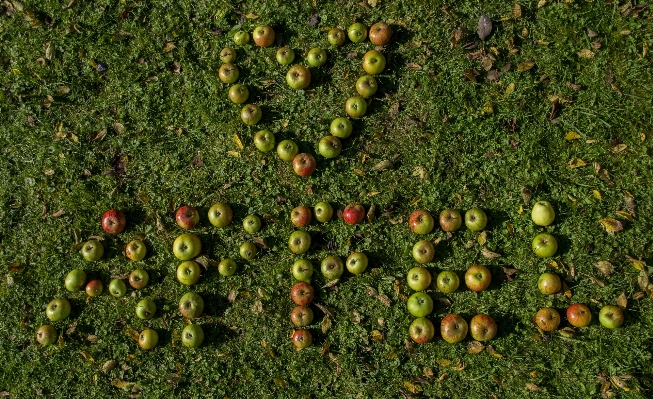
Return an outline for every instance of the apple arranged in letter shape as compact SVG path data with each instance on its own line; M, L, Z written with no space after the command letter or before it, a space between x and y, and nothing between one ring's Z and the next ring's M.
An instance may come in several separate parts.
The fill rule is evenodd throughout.
M409 220L409 224L410 228L414 233L419 234L427 234L431 232L433 228L435 223L433 218L431 214L427 211L423 210L416 210L410 215Z
M462 341L466 337L468 330L468 325L466 321L460 316L455 314L449 314L444 317L441 323L441 335L443 339L449 343L457 343Z
M315 158L311 154L305 153L300 153L295 156L293 160L293 169L296 174L302 177L306 177L312 174L316 170L317 164Z
M362 205L356 204L350 204L344 209L343 213L343 217L344 221L348 224L353 225L360 223L364 220L365 216L365 210Z
M421 344L426 343L431 341L435 333L435 329L431 321L425 318L416 318L411 324L409 328L409 334L411 339L415 342Z
M286 77L287 84L293 89L298 90L304 89L310 85L311 79L311 74L309 70L305 67L301 65L297 64L291 67L288 71Z
M103 215L102 220L102 229L109 234L117 234L123 231L126 225L126 217L122 211L113 209L108 211Z
M253 39L256 44L261 47L267 47L273 44L275 40L275 33L272 27L268 25L262 25L255 28L253 32Z
M369 38L372 43L378 46L383 46L389 43L391 39L392 35L392 29L387 23L383 22L378 22L371 26L369 33Z
M177 211L176 216L176 224L183 229L191 229L197 225L199 221L199 214L197 210L193 206L184 205Z
M299 282L294 285L291 291L291 297L293 301L300 306L304 306L309 304L313 301L314 297L314 291L313 287L309 284L305 282Z

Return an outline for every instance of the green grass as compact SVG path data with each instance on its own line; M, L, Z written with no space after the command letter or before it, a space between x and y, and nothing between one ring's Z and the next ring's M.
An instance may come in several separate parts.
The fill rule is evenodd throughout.
M253 1L205 3L187 0L157 2L139 1L121 18L128 1L73 1L11 1L0 4L0 136L3 144L0 160L0 258L5 268L0 283L0 391L13 397L131 397L389 398L415 396L457 398L601 398L600 376L624 376L625 391L614 377L608 393L626 399L652 396L653 308L647 295L637 301L638 273L625 256L651 261L653 136L651 55L642 58L644 46L653 47L651 7L635 17L604 1L551 1L539 9L536 0L521 2L523 17L512 19L510 2L420 2L377 0L375 8L350 1L341 3ZM503 256L486 260L473 232L463 228L450 239L439 229L426 237L441 240L430 271L455 270L461 276L473 262L489 266L495 278L490 290L477 294L464 289L447 296L451 307L439 306L431 317L436 326L445 313L459 313L468 320L478 312L489 312L500 324L500 333L492 345L500 357L467 353L467 344L449 345L440 340L408 350L404 343L411 318L401 298L411 294L406 286L394 291L414 262L409 250L418 239L406 226L412 210L469 209L475 205L488 211L488 249ZM317 302L333 310L332 328L322 334L323 313L315 307L314 346L296 353L289 339L293 257L285 245L292 228L288 215L292 207L328 201L341 209L352 200L376 209L374 222L351 227L338 220L308 227L315 243L308 256L316 266L328 253L346 257L352 250L366 251L372 265L361 277L345 276L335 288L319 289L327 281L316 276ZM318 159L318 172L304 180L273 153L260 154L252 144L253 133L264 127L274 132L277 140L294 139L303 151L314 153L332 118L344 115L344 104L362 71L359 61L371 42L329 49L324 28L389 20L396 34L385 50L389 66L378 79L381 87L337 160ZM208 308L199 322L207 335L203 346L192 351L178 344L183 322L176 303L187 290L173 278L178 263L170 248L179 231L173 213L183 203L199 207L203 219L196 230L210 259L237 258L239 244L252 238L239 225L246 214L266 215L266 227L256 236L270 245L250 263L239 262L238 274L225 279L211 266L193 288L204 297ZM313 72L313 83L305 92L295 92L285 84L285 70L273 59L277 48L237 47L241 79L265 114L258 127L245 127L217 75L220 49L234 44L230 37L240 21L249 32L259 23L271 23L298 57L315 46L328 47L329 63ZM116 300L107 294L86 301L85 293L67 293L62 280L73 267L105 281L137 268L121 254L127 241L143 234L150 255L137 265L151 273L149 287ZM530 252L531 239L543 229L559 237L560 249L554 260L576 270L570 297L544 298L536 289L537 276L547 269L565 275ZM541 306L554 306L562 312L572 302L588 303L595 322L569 339L558 332L540 335L530 319ZM77 243L101 233L100 216L109 208L122 208L129 218L126 233L104 239L106 254L100 262L85 263ZM63 345L43 348L33 339L36 328L48 322L43 308L52 298L66 296L74 307L70 319L53 324L63 338ZM535 228L520 193L524 186L533 191L533 201L546 198L556 207L557 221L548 228ZM614 303L622 292L629 298L625 326L612 332L597 324L599 307ZM221 231L209 225L205 211L218 200L231 203L235 211L235 223ZM481 48L494 56L494 68L512 67L496 81L485 80L481 62L465 56ZM156 350L142 352L128 334L150 326L161 334ZM494 21L494 33L474 51L460 48L476 40L476 23L483 11ZM154 298L159 310L152 321L137 320L133 309L141 297ZM630 222L614 213L626 209L625 192L634 195L638 216ZM611 237L597 221L609 217L621 219L625 228ZM616 270L607 277L597 274L595 262L611 261ZM596 40L603 44L589 60L576 55ZM461 26L466 35L452 52L450 35ZM369 295L369 287L390 298L390 308ZM500 281L504 267L518 269L513 281ZM477 84L463 80L469 68L481 72ZM563 99L552 122L550 95ZM610 180L598 178L593 162L609 172ZM115 358L119 366L105 374L102 365ZM379 172L372 167L385 159L393 168ZM517 65L531 59L536 66L520 73ZM566 164L577 157L587 166L571 169ZM97 73L92 62L109 65L106 74ZM564 140L569 131L580 133L581 140ZM123 389L111 385L113 380L134 383ZM374 329L384 334L380 343L372 339ZM55 141L59 123L66 138ZM244 150L235 146L234 133L243 141ZM517 129L502 128L515 117ZM162 52L167 42L175 43L172 51ZM314 14L320 18L316 26L308 25ZM104 139L91 141L104 128ZM567 81L583 86L576 92ZM510 55L510 39L518 51ZM179 61L180 74L170 66ZM589 39L587 28L599 34ZM494 113L482 112L489 103Z

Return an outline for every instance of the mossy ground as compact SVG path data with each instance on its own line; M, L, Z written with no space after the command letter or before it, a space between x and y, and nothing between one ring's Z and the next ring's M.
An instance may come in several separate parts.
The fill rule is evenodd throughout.
M512 17L513 2L418 2L381 0L360 2L260 1L227 2L165 1L8 1L0 6L0 135L3 145L0 160L0 258L5 269L0 286L0 391L13 397L135 397L386 398L417 396L457 398L584 398L601 396L600 373L613 377L609 392L617 397L640 398L652 396L653 308L647 295L637 300L639 274L625 256L650 260L653 198L651 161L653 78L647 47L653 46L651 8L634 15L615 1L531 1L521 2L523 16ZM489 266L495 277L490 289L479 294L463 289L446 297L451 307L439 306L431 318L436 324L447 311L470 317L484 311L499 321L500 334L492 344L498 355L467 353L467 344L449 345L440 340L406 349L410 316L399 295L410 295L408 288L394 289L414 263L410 251L417 238L406 226L412 210L469 209L475 205L487 210L489 239L485 247L503 256L491 260L483 256L475 234L463 228L449 239L438 229L426 238L442 238L430 271L455 270L461 275L475 261ZM322 334L323 313L315 307L314 346L299 352L292 350L289 291L293 284L286 241L292 229L288 215L295 205L311 205L327 200L340 209L353 200L376 208L374 222L351 227L338 220L309 226L315 244L308 256L316 266L329 253L345 258L352 249L367 252L372 265L361 277L345 276L335 288L318 289L317 302L330 308L334 316L331 328ZM303 151L314 153L332 118L344 115L344 105L362 71L359 58L373 45L368 42L330 49L324 28L390 20L396 34L385 50L389 66L378 78L381 88L335 161L318 157L318 172L304 180L273 153L258 153L251 136L262 127L274 131L277 140L294 139ZM178 300L188 289L177 282L171 244L180 231L173 222L174 210L184 203L199 207L203 219L196 230L210 259L237 258L239 244L250 239L239 224L249 212L265 216L266 227L256 236L268 245L252 263L240 262L237 274L225 279L211 266L194 288L207 301L206 315L199 320L207 336L203 346L192 351L177 344L184 321L176 310ZM250 32L258 23L272 24L299 57L315 45L327 48L329 63L314 71L310 89L296 93L285 84L285 70L273 59L277 48L237 47L241 79L265 114L258 127L246 127L238 118L240 107L227 100L227 86L218 80L219 54L240 22ZM145 289L117 300L107 294L87 300L84 293L69 294L63 286L64 275L76 267L108 283L111 275L124 275L136 267L121 254L126 242L143 235L150 254L137 265L149 271L152 283ZM538 333L530 318L543 305L564 309L575 301L590 305L595 322L572 337ZM129 222L125 233L105 239L106 254L100 262L84 263L76 243L101 233L100 216L111 207L125 210ZM47 321L43 307L59 295L70 299L74 311L67 321L55 323L64 345L42 348L34 341L34 331ZM536 290L537 277L546 269L565 275L560 264L575 268L570 297L545 298ZM523 186L532 190L533 200L548 199L558 211L555 224L545 229L534 226L521 194ZM614 332L597 325L598 311L603 304L614 304L622 292L628 297L626 325ZM530 252L531 239L543 229L559 237L558 269ZM205 215L211 203L226 200L235 207L235 223L222 230L211 227ZM150 326L161 334L157 349L143 352L128 334ZM504 73L498 80L487 80L480 61L465 56L481 49L495 58L493 68ZM140 297L154 298L159 310L152 321L137 320L133 310ZM475 35L476 23L483 12L494 21L494 33L483 43ZM633 222L619 218L614 211L626 210L625 193L632 193L638 210ZM597 221L607 217L620 219L625 228L611 237ZM594 265L599 261L611 261L616 270L608 276L599 275ZM391 299L389 308L369 294L370 287ZM500 281L504 267L517 269L512 281ZM451 33L463 27L463 37L452 51ZM481 72L475 84L463 78L470 69ZM114 358L119 364L106 374L101 366ZM534 68L520 73L518 64L533 60ZM373 170L380 161L393 162L389 170ZM573 159L581 159L587 166L568 168ZM468 51L461 47L476 40L480 47ZM579 57L582 49L592 50L594 58ZM105 74L96 71L97 62L109 66ZM580 139L565 140L569 131L578 132ZM595 163L610 174L596 174ZM327 282L316 276L316 288Z

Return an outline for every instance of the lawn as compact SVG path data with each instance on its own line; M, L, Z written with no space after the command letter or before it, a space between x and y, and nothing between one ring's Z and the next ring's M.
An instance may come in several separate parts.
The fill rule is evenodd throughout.
M0 397L167 398L171 397L260 398L644 398L653 396L653 291L647 282L652 263L653 193L653 75L649 50L653 45L653 12L640 1L531 0L518 2L442 1L153 1L5 0L0 5L0 202L0 259L4 269L0 282ZM364 223L350 227L338 218L306 227L314 242L306 256L317 267L325 256L365 251L371 263L361 276L347 273L333 286L317 269L311 284L316 288L312 347L293 350L290 288L296 283L289 270L296 258L285 244L294 228L289 216L293 207L329 201L337 211L356 201L370 211ZM388 61L365 116L357 120L339 158L327 159L317 154L317 142L328 133L331 120L345 115L344 104L362 73L361 58L374 45L368 41L335 48L326 42L329 28L361 22L367 25L386 20L394 29L393 41L382 49ZM422 237L437 243L435 260L425 266L434 274L450 269L460 276L474 263L486 265L494 275L490 288L478 294L463 287L451 294L428 290L436 305L430 317L438 331L433 342L421 345L409 342L408 327L413 320L404 303L412 291L405 284L407 270L417 265L410 250ZM182 231L175 223L175 211L185 203L199 208L201 221L192 231L202 239L204 271L192 289L177 282L172 243ZM449 207L463 212L473 207L484 208L490 220L483 236L464 227L450 235L437 228L424 237L410 232L407 216L419 208L436 214ZM150 273L150 285L119 298L67 292L62 282L70 270L78 267L107 284L114 276L124 277L139 266ZM439 322L449 312L469 319L480 312L493 316L499 325L498 336L483 348L466 341L451 345L439 338ZM218 80L219 52L226 46L236 47L240 79L264 113L256 127L240 121L241 106L228 101L228 85ZM277 142L290 138L318 160L315 174L302 179L273 151L263 154L253 145L253 135L263 128L273 132ZM299 92L286 85L286 70L274 57L280 43L294 49L300 64L311 47L325 47L329 62L312 70L312 84ZM196 321L207 335L201 348L189 349L179 343L185 322L178 310L179 297L193 289L206 300L205 314ZM570 328L565 318L557 331L541 332L531 320L538 309L551 305L563 314L575 302L587 303L594 316L589 328ZM68 297L73 309L69 319L52 323L62 338L45 348L35 341L35 330L48 323L44 307L55 297ZM278 40L268 48L234 45L233 34L241 28L250 32L259 24L271 24ZM536 258L530 247L533 237L544 230L558 238L559 248L553 259ZM110 208L123 209L128 219L126 231L113 237L101 231L101 215ZM624 326L613 331L599 325L598 312L604 304L626 306ZM554 224L542 228L531 222L530 210L536 200L549 200L557 211ZM209 206L226 201L234 210L234 223L216 229L206 219ZM567 282L564 294L545 296L536 289L540 273L555 272ZM106 255L98 262L86 262L80 254L81 244L92 236L102 237ZM151 351L141 350L132 336L149 326L159 332L159 345ZM148 256L135 263L123 256L125 244L138 237L146 241ZM158 309L152 321L138 319L133 310L141 298L153 298ZM264 228L253 236L242 229L242 219L250 213L263 217ZM231 277L220 276L215 264L228 256L237 260L239 270ZM241 243L254 240L262 247L249 263L237 255ZM475 30L483 12L493 21L492 34L481 41Z

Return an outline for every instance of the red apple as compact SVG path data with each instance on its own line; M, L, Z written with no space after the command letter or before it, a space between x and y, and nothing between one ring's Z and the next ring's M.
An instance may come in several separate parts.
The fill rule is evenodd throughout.
M444 317L441 323L441 335L444 340L450 343L457 343L462 341L466 337L468 330L468 325L466 321L460 316L455 314L449 314Z
M434 220L432 216L428 211L424 210L416 210L410 215L409 220L409 225L412 231L417 234L426 234L430 233L434 226Z
M97 279L90 281L86 286L86 291L88 295L89 296L93 297L95 296L99 296L103 291L104 286L103 285L102 281L98 279Z
M431 341L435 333L435 329L431 321L425 318L416 318L411 324L409 328L409 334L412 340L417 343L422 344Z
M548 307L539 310L535 315L534 320L536 324L541 330L546 331L552 331L558 328L560 321L560 315L555 309Z
M576 303L568 307L566 314L568 320L570 324L576 327L585 327L589 325L592 319L592 315L590 310L585 304Z
M126 225L126 219L124 214L119 210L111 209L104 214L102 218L102 227L107 233L112 234L117 234L123 231Z
M310 224L312 217L312 213L309 207L303 206L299 206L294 208L291 212L291 220L294 225L298 227L304 227Z
M471 290L479 292L484 290L490 285L492 277L490 271L485 267L481 265L472 265L467 271L465 275L465 282L468 288Z
M343 217L344 221L348 224L353 225L360 223L364 220L365 216L365 210L363 206L359 204L351 204L346 206L343 212Z
M314 314L311 308L307 306L298 306L294 308L290 315L291 320L294 325L298 327L304 327L312 323L314 318Z
M261 47L267 47L273 44L275 40L275 33L272 27L266 25L262 25L255 28L253 32L253 39L256 44Z
M309 330L301 329L294 332L292 337L292 341L295 347L300 350L305 348L311 345L312 341L312 335Z
M299 282L291 289L291 297L294 302L298 305L303 306L307 305L313 301L314 295L314 291L313 287L309 284L305 282Z
M389 43L391 39L392 35L392 28L388 24L383 22L379 22L371 26L369 33L369 38L372 43L378 46L383 46Z
M459 212L455 210L451 209L446 209L440 213L440 216L439 220L442 230L446 232L452 232L457 230L461 227L462 223L462 218Z
M199 221L199 214L197 210L193 206L183 205L176 213L176 221L179 226L183 229L191 229L197 225Z
M300 153L295 156L293 160L293 169L298 176L306 177L310 175L315 171L317 166L315 158L311 155L307 153Z
M497 332L498 327L496 323L492 317L488 315L484 314L480 314L473 317L470 322L469 326L471 331L472 339L479 341L488 341L494 338Z

